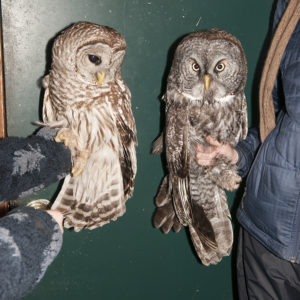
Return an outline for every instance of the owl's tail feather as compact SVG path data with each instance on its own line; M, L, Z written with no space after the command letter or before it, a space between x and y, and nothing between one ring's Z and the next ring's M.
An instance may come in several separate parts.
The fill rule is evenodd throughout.
M174 208L172 201L171 194L171 188L169 184L169 180L168 176L165 176L162 183L159 191L155 199L156 205L157 207L154 213L153 220L153 224L155 228L161 228L162 231L167 234L173 227L174 232L179 232L182 226L177 217Z
M197 234L201 239L204 246L204 248L209 248L215 250L217 249L217 244L213 226L205 213L203 207L194 203L193 208L192 206L193 212L193 220L191 226L196 230Z
M229 256L231 251L232 245L231 232L229 232L229 236L231 241L228 241L228 234L225 236L224 231L219 233L218 238L218 245L213 245L206 237L199 233L199 232L194 226L190 225L189 229L192 241L197 254L203 264L207 266L211 264L215 264L219 263L224 256ZM224 239L222 242L222 236Z
M218 195L220 203L216 210L217 210L216 217L212 221L214 224L215 232L219 250L220 256L229 256L232 248L233 240L233 234L230 211L228 207L227 198L225 193L223 189L221 191Z
M196 252L202 263L207 266L211 264L217 264L221 259L222 258L218 256L218 253L215 245L212 244L205 236L201 234L199 236L199 232L196 229L196 228L191 225L189 227L190 234ZM209 246L213 246L212 248Z
M187 226L192 223L192 212L189 193L189 182L187 177L185 178L181 178L177 176L173 175L172 174L171 180L172 178L172 185L173 191L172 189L173 195L173 202L176 213L177 216L180 222L183 226Z
M192 241L196 252L198 256L204 265L215 264L219 262L219 258L217 257L218 247L215 237L214 231L212 225L205 214L203 208L197 205L193 205L193 224L189 225L189 229Z
M233 240L233 232L230 217L230 213L228 208L226 196L223 190L219 190L219 193L215 195L215 207L209 210L213 210L207 215L205 223L209 222L209 226L204 226L201 216L203 216L204 212L203 208L198 205L193 205L193 214L196 218L193 218L193 224L189 226L192 241L198 256L204 265L217 264L224 256L228 256L231 251Z

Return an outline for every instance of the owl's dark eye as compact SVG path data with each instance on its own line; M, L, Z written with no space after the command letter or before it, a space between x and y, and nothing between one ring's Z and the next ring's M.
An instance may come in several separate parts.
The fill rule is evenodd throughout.
M225 68L225 64L223 63L218 63L215 68L216 71L218 72L222 72Z
M102 62L100 57L93 55L88 55L88 57L90 61L91 62L96 65L100 65L101 63Z
M198 72L200 70L200 66L196 63L193 63L192 65L192 69L196 72Z

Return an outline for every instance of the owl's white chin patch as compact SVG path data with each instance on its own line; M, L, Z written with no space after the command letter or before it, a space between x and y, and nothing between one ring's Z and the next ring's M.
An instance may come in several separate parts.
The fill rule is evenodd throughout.
M216 101L222 104L223 103L227 103L233 101L235 96L233 95L226 95L226 96L218 98L218 97L215 98L215 102Z
M190 94L183 92L181 94L188 99L193 100L200 100L200 98L198 97L196 97Z
M219 103L222 104L224 104L230 102L234 100L234 95L225 95L227 96L219 97L214 97L214 100ZM196 97L190 94L183 92L182 91L182 95L188 99L196 101L194 100L202 100L198 97Z

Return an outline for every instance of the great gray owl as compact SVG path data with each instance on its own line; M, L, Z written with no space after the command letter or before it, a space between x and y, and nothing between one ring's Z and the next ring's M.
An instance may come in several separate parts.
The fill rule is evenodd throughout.
M204 265L215 264L219 262L223 256L229 255L232 247L233 237L232 228L225 190L236 190L241 180L236 171L236 166L231 163L224 157L218 156L212 166L199 166L196 161L196 144L202 144L207 146L206 136L210 135L215 140L235 146L239 140L244 139L247 133L247 108L244 90L247 73L247 66L244 52L238 39L224 30L211 29L193 33L187 36L181 41L176 50L168 78L166 93L163 97L166 107L166 124L163 132L153 145L153 153L160 153L165 151L169 174L164 178L156 199L157 208L154 217L154 226L166 233L173 227L174 231L180 231L181 225L188 226L196 252Z
M93 229L109 222L124 214L126 200L133 194L134 182L136 171L136 147L137 143L135 122L131 109L131 94L121 77L121 66L126 49L126 42L119 32L109 27L86 22L78 22L64 31L55 39L52 50L52 61L50 73L42 79L45 90L43 109L43 121L46 126L59 129L55 141L63 142L70 148L73 166L72 174L67 176L52 208L61 211L65 216L64 226L68 228L73 226L75 231L79 231L83 228Z

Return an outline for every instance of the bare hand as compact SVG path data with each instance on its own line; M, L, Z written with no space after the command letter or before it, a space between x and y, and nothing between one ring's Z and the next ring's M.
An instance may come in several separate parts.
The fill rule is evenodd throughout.
M209 145L210 146L206 146L201 144L197 145L196 150L196 160L199 165L204 166L209 166L213 164L217 156L224 156L231 160L233 164L236 164L238 160L238 154L236 150L228 144L222 144L215 140L210 137L212 136L208 136L207 135L206 140Z
M58 224L62 233L64 232L63 225L63 221L64 217L62 213L56 210L46 210L47 213L51 215Z

